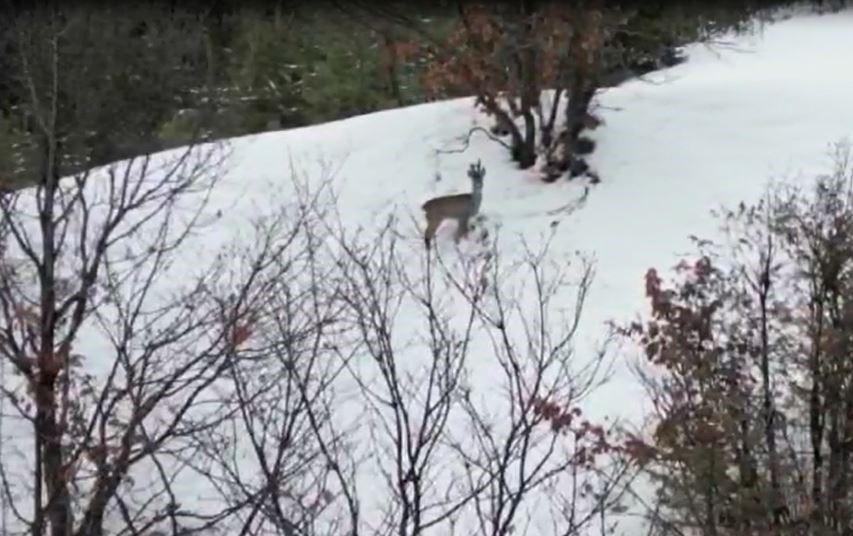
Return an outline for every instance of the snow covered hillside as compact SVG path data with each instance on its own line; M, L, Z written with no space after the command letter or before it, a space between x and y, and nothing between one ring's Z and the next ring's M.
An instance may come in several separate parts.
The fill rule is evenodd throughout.
M848 51L853 49L853 10L831 15L799 15L766 27L761 33L716 47L692 46L687 63L601 93L596 102L605 125L592 134L598 145L589 162L603 182L593 186L583 207L573 212L564 209L583 194L582 180L543 184L533 171L517 171L501 146L476 133L466 151L453 152L473 125L489 123L472 108L472 98L426 104L310 127L231 140L225 173L206 199L201 220L213 222L194 232L156 279L152 296L161 301L194 285L192 277L218 265L218 286L240 279L240 254L262 249L258 220L295 201L293 174L309 190L319 188L323 177L329 178L343 233L361 232L362 245L386 244L390 235L375 236L395 216L396 278L419 286L427 275L420 204L431 196L468 191L467 167L479 158L486 169L481 225L471 233L489 232L484 244L469 239L455 251L452 223L441 228L434 250L452 273L478 276L487 248L494 246L505 266L518 262L550 240L547 260L561 268L579 252L595 260L594 274L574 343L575 367L582 368L607 339L609 320L624 323L646 310L642 277L649 266L666 270L691 249L689 235L712 236L716 228L710 209L758 198L771 178L810 177L829 168L828 145L853 134L853 71ZM204 404L192 416L218 422L202 433L236 450L222 465L245 473L238 479L221 468L213 479L215 453L192 450L188 434L163 461L145 454L121 489L132 511L142 519L176 501L183 512L219 512L225 504L239 510L235 481L254 482L262 476L245 433L213 417L230 413L216 404L238 397L227 376L204 386ZM620 418L639 425L643 416L642 394L626 364L635 357L633 349L609 345L613 377L581 403L592 421ZM75 347L96 386L108 381L118 351L107 335L119 332L123 317L118 307L105 302L103 312L86 323ZM490 407L489 396L503 396L495 330L475 327L467 347L466 384L484 412ZM397 302L395 332L389 342L402 369L415 371L430 359L429 323L415 294ZM32 460L32 434L8 400L3 407L2 462L20 505L31 506L24 498ZM388 459L380 455L362 464L357 480L365 531L380 523L393 496L384 483ZM530 340L525 328L536 330L536 298L530 268L494 277L508 295L517 295L520 312L504 327L519 345ZM446 417L457 429L435 445L445 466L434 475L442 489L431 489L428 499L452 495L458 475L451 459L466 441L466 413L453 411ZM369 457L382 450L366 427L368 404L347 398L346 409L328 417L348 429L353 452ZM372 364L369 350L351 343L352 358L337 379L342 397L356 396L352 370L381 383L382 369ZM463 331L471 313L470 303L447 283L436 283L442 295L441 313L454 317L453 326ZM285 271L290 281L271 280L258 294L279 297L289 281L296 287L314 263L299 256ZM537 503L523 506L532 533L549 533L552 513ZM328 272L304 284L335 280L334 244L320 255ZM149 417L153 428L164 423L187 394L175 391L174 402ZM552 306L572 309L577 290L559 288ZM141 282L116 276L116 288L129 297ZM0 515L9 531L19 526L6 498ZM618 518L617 533L636 534L637 518ZM542 319L549 330L566 329L572 318ZM3 379L12 390L23 391L7 362ZM467 504L459 530L468 535L474 510ZM120 507L111 510L110 527L125 526ZM168 473L175 498L161 491L162 472ZM262 356L266 343L248 336L252 352ZM327 483L303 494L340 491L338 485ZM202 195L188 195L184 209L200 206ZM138 233L140 252L155 234ZM92 207L93 219L109 217L104 207ZM199 525L208 522L186 515L180 523ZM358 324L357 308L341 314ZM436 523L433 533L447 534L447 524ZM311 223L321 238L332 230ZM347 338L335 338L339 358ZM578 264L570 264L569 275L576 277ZM113 195L101 184L98 196ZM317 531L338 526L329 520ZM301 423L308 436L314 424ZM132 256L116 261L134 265ZM363 289L372 277L363 273ZM495 302L483 306L494 314ZM66 269L78 269L70 259Z

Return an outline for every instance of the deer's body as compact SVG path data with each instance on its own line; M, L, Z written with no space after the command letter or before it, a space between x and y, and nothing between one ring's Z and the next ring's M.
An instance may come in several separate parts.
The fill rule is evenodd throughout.
M433 198L424 203L422 207L426 214L427 225L424 235L425 244L428 249L437 230L443 221L448 219L457 221L457 228L454 239L458 243L461 238L467 235L470 218L478 214L482 198L483 179L485 172L479 161L476 165L471 165L468 174L472 181L472 193L450 195Z

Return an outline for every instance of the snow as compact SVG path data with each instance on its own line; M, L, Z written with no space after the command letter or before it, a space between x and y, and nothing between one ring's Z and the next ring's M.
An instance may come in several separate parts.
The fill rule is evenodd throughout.
M419 205L430 196L467 191L469 182L464 171L479 158L487 169L481 210L506 260L520 259L524 242L535 248L553 234L552 252L555 260L580 250L596 260L596 275L581 322L576 352L579 357L588 356L606 339L608 321L626 322L646 310L642 275L651 266L665 271L691 250L689 235L713 236L716 224L709 211L718 205L758 199L769 179L798 176L806 179L829 168L828 145L853 133L853 70L842 51L853 49L853 10L830 15L799 15L765 27L759 35L735 38L734 46L711 48L701 45L689 47L689 62L606 91L596 100L605 125L592 134L598 145L589 162L603 181L591 187L586 206L572 214L548 214L582 195L582 181L542 184L532 171L517 171L503 148L476 133L465 152L436 154L436 149L454 149L473 125L488 123L472 109L472 99L458 99L381 112L330 123L232 140L227 173L212 191L206 214L223 213L217 222L190 239L170 277L163 277L157 290L163 294L181 289L186 277L218 261L214 255L231 244L252 247L251 218L272 212L292 198L291 169L315 183L321 175L332 176L342 222L375 233L389 215L396 215L411 276L417 280L424 266L423 243L415 224L421 216ZM609 350L616 357L613 379L585 401L585 409L595 417L618 417L640 425L644 414L643 394L626 365L634 356L633 348L614 346ZM417 358L424 349L406 343L423 330L422 318L401 316L398 359ZM8 424L3 428L3 460L24 458L29 445L22 430ZM184 506L210 490L189 471L179 483ZM90 325L81 353L90 357L110 352L108 343L96 341L98 329ZM456 262L452 239L453 228L449 224L439 231L437 249L450 262ZM473 362L490 363L488 341L475 343ZM481 367L473 375L486 388L496 371ZM111 365L93 358L88 365L94 375L105 374ZM617 533L634 534L637 520L625 519ZM524 274L517 274L506 281L507 289L524 283ZM373 475L362 475L362 492L373 483ZM474 244L462 244L463 257L477 250ZM382 503L379 487L365 497ZM415 304L404 304L402 314L415 314ZM464 315L465 306L453 304Z

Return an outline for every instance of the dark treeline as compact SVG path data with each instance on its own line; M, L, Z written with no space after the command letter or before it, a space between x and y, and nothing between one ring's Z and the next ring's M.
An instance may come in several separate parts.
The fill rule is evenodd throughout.
M690 2L660 0L648 2L594 0L560 3L525 0L486 5L463 1L425 2L243 2L220 0L209 2L152 1L127 4L104 2L5 2L0 30L0 185L31 184L46 172L35 164L50 145L43 132L55 132L57 152L54 172L61 174L198 140L215 139L306 125L441 98L474 94L492 117L519 167L529 167L544 153L548 178L584 171L581 153L592 148L580 142L594 93L633 76L679 63L678 46L733 28L744 28L762 9L792 3L785 0ZM564 118L542 109L536 95L553 88L571 103ZM500 38L484 44L480 31L496 29ZM49 116L56 128L44 128Z

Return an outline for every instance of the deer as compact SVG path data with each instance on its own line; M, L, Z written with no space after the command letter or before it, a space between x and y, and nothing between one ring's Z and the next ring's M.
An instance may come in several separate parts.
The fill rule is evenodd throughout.
M434 237L437 230L443 221L449 219L457 221L457 228L454 241L458 244L461 238L467 236L470 219L478 214L482 198L483 180L486 172L479 159L476 164L471 164L467 173L472 182L472 189L471 193L442 196L430 199L422 205L427 221L427 225L424 235L425 248L430 249L431 241Z

